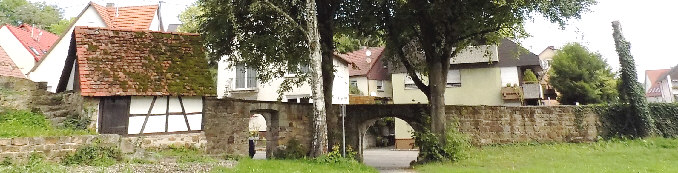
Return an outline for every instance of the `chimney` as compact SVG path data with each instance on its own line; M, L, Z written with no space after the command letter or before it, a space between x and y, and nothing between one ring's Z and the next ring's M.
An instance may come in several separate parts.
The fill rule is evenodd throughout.
M108 3L107 2L106 7L113 7L116 5L113 3Z

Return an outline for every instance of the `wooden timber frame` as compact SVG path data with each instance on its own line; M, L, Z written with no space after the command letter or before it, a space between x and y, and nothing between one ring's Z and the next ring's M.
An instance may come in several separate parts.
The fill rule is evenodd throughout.
M169 123L169 116L172 115L183 115L184 121L188 130L184 132L194 132L191 128L188 119L188 115L201 114L203 113L201 112L197 112L187 113L184 106L182 97L181 96L177 96L178 99L180 104L181 110L181 112L170 112L169 109L169 103L171 98L170 96L166 96L166 107L165 114L152 114L152 111L158 96L153 96L153 97L152 101L144 120L143 124L140 131L138 135L140 135L144 134L144 131L147 124L150 116L165 116L165 133L171 133L168 131ZM141 114L139 114L130 114L130 116L137 116Z

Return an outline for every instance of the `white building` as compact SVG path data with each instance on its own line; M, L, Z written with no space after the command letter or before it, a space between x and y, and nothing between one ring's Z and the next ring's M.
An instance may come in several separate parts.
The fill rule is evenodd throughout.
M73 31L76 26L102 27L124 29L163 31L162 19L158 9L158 5L120 7L116 7L112 4L108 4L103 6L90 2L76 18L74 23L72 23L68 31L61 35L57 42L36 65L32 68L28 74L29 79L38 82L47 82L48 91L55 92L56 87L63 72L64 63L67 57Z
M660 102L667 103L678 102L678 66L671 69L649 70L646 71L645 79L645 83L646 97L649 102Z
M28 73L34 66L44 55L55 42L59 37L47 31L33 27L28 24L23 24L17 27L7 24L0 28L0 45L24 75Z
M217 93L219 98L225 97L229 97L248 100L271 101L277 101L279 95L278 91L285 78L294 78L296 74L287 74L282 78L273 79L267 83L263 83L257 80L256 75L256 71L241 66L231 67L229 62L223 58L218 63ZM348 104L349 86L349 61L335 55L333 62L335 69L332 96L332 104ZM290 91L282 93L282 102L309 103L313 100L310 99L312 93L310 85L307 83L299 87L294 88Z

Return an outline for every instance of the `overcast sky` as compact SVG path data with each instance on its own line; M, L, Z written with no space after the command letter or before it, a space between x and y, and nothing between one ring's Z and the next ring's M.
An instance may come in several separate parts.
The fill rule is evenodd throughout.
M618 58L616 54L612 33L611 21L617 20L621 22L624 36L630 42L632 47L631 52L636 61L640 80L644 81L644 70L670 68L678 64L678 55L671 53L678 49L676 41L678 41L678 25L675 18L678 17L678 11L674 8L678 6L678 1L672 0L599 0L598 4L592 7L590 12L583 15L581 20L572 20L564 30L540 17L536 17L525 25L526 29L532 37L521 40L522 45L532 52L538 54L548 46L554 46L558 49L568 42L579 42L586 46L593 51L601 53L613 69L617 71L619 67ZM177 16L185 8L195 2L195 0L164 0L162 11L165 24L180 23ZM44 0L49 4L57 5L63 9L65 17L76 17L90 0L49 0ZM157 0L91 0L96 3L104 5L109 2L114 2L118 6L159 4ZM34 2L43 0L30 0Z

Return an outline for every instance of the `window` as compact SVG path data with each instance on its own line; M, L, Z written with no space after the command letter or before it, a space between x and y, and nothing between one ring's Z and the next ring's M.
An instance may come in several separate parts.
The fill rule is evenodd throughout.
M418 89L416 85L411 77L411 75L410 77L409 75L405 77L404 81L405 87L404 85L405 89Z
M377 80L376 83L376 87L377 91L384 91L383 84L383 80Z
M248 68L243 65L237 65L236 68L236 89L240 89L253 88L257 87L257 77L256 79L257 74L256 70L252 69L253 68Z
M351 86L356 87L357 87L357 80L351 80L350 83Z
M291 65L288 69L287 74L288 77L294 77L297 73L297 71L293 70L299 66L301 66L301 68L297 70L300 71L302 73L308 73L310 68L308 64L304 65L300 64L292 66Z
M460 72L459 70L449 70L447 74L447 87L461 87L461 83Z

